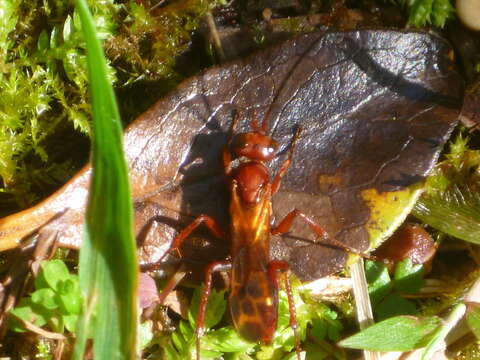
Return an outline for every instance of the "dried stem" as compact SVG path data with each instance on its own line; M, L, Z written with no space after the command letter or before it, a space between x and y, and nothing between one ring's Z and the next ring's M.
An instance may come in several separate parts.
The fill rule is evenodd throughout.
M368 290L364 267L363 257L349 267L353 284L353 293L354 295L357 313L357 319L361 330L374 324L373 315L370 299L368 294ZM378 360L381 355L377 352L364 350L364 358L367 360Z

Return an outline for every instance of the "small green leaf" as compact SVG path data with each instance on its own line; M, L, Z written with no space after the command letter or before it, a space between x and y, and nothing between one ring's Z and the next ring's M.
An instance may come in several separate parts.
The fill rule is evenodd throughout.
M195 333L191 325L187 322L182 320L179 324L179 328L180 332L183 336L185 339L189 340L193 338Z
M340 337L341 331L343 330L343 326L341 321L337 320L335 321L330 321L327 330L327 335L329 340L334 341L338 341Z
M68 15L64 23L63 30L63 38L64 42L68 42L70 40L71 36L74 31L74 25L72 21L72 19L70 15Z
M73 13L73 23L74 29L81 30L82 28L82 24L79 12L78 12L76 8Z
M382 320L391 317L401 315L413 315L417 313L416 305L412 302L403 298L399 294L395 293L389 295L383 300L375 307L375 313L378 320Z
M39 36L37 44L37 49L41 52L47 50L49 47L49 38L47 32L44 30L42 30Z
M413 264L409 258L406 258L398 263L395 268L395 272L394 276L395 284L396 289L404 293L414 294L418 293L421 288L424 284L423 276L424 274L423 264Z
M61 295L60 298L62 309L64 314L72 314L76 315L80 314L81 310L81 298L79 293L71 293L73 294Z
M205 318L205 322L204 326L206 330L218 324L222 318L226 310L227 304L224 291L219 292L213 289L210 294L208 300ZM200 289L196 289L193 296L192 301L188 314L188 318L191 325L194 329L196 326L196 321L198 310L201 294L203 287Z
M172 333L171 339L173 344L180 354L180 355L184 354L186 358L188 353L189 355L195 342L195 334L193 329L187 321L181 320L178 327L179 331Z
M34 311L33 308L37 306L31 301L31 298L23 298L17 306L10 312L23 320L33 323L38 326L42 326L46 324L48 316L43 315ZM25 330L23 326L15 317L11 317L10 320L9 327L14 331L20 332L24 332Z
M380 262L366 261L365 264L365 268L366 276L368 284L368 289L369 293L372 303L377 303L383 299L388 293L390 293L393 287L393 284L390 278L386 265Z
M207 348L222 352L245 352L251 349L257 344L249 342L242 338L234 328L230 326L227 326L217 330L210 332L202 338L202 344Z
M38 305L40 305L46 308L47 309L51 310L55 309L59 307L59 302L58 304L59 299L56 293L52 289L48 288L44 288L36 291L32 294L31 298L32 302Z
M58 294L59 292L60 304L62 305L62 309L65 314L80 314L81 308L81 295L78 281L78 277L72 275L71 278L61 282L58 285L59 289Z
M292 327L289 326L281 330L277 329L274 340L272 344L273 348L280 348L287 352L289 352L293 350L295 346L295 340L294 333Z
M67 267L63 261L58 259L47 261L42 262L41 266L41 270L35 280L36 289L39 289L49 287L56 291L59 282L70 277L69 271Z
M478 339L480 339L480 304L476 303L469 303L467 306L467 322L470 328L477 338Z
M57 24L52 30L50 36L50 41L49 39L50 44L50 48L54 49L58 47L59 46L61 42L60 35L60 30Z
M57 284L57 292L62 295L65 295L73 293L78 291L79 288L78 283L78 277L74 276L75 275L70 275L69 277L62 280Z
M388 319L374 325L348 338L341 341L339 345L344 347L369 350L374 351L410 351L425 346L433 335L434 330L438 327L441 322L440 318L436 317L417 318L410 316L400 316Z
M67 76L70 80L80 87L84 85L87 81L85 73L77 71L79 68L84 69L86 68L86 60L87 60L86 56L80 53L78 49L72 49L66 51L64 55L63 62L64 69Z
M167 343L163 348L163 355L165 359L166 360L180 360L179 356L172 343Z
M184 337L179 334L178 332L174 332L173 334L172 332L172 341L174 345L178 350L181 353L185 353L187 350L189 346L187 342L185 341Z
M315 319L312 324L312 327L309 334L321 340L325 339L325 338L327 334L327 325L323 320L319 319Z
M78 320L78 315L74 314L70 315L64 315L63 317L63 321L66 329L71 332L74 333L76 329L76 325Z

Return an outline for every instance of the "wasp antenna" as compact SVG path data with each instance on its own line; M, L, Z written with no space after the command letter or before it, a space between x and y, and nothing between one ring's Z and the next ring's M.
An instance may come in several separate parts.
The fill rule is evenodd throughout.
M256 109L253 109L252 111L252 115L251 119L250 124L251 127L254 132L260 132L260 129L258 125L257 118L257 113Z
M288 151L289 153L288 158L291 160L293 158L293 154L296 147L302 131L302 127L299 125L298 125L294 134L290 148Z
M240 116L240 112L236 109L235 108L232 112L232 119L230 131L230 136L234 136L233 135L236 131L239 122Z
M262 123L262 127L261 129L264 134L268 133L267 132L267 117L269 116L265 115L263 118Z
M298 125L295 132L292 142L292 146L296 146L297 143L301 133L303 129L301 125Z

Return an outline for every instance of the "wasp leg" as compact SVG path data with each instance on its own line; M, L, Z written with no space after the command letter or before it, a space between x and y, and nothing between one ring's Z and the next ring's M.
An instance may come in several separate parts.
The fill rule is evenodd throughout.
M364 253L345 244L332 237L321 227L312 220L306 215L302 212L297 209L295 209L285 216L285 218L276 226L271 229L271 235L283 234L287 233L291 227L294 219L297 217L299 217L306 222L309 227L318 235L320 239L316 238L315 243L321 243L332 246L337 247L346 251L347 252L357 255L369 260L375 261L379 260L375 256Z
M292 289L290 281L290 267L288 263L284 261L273 260L268 263L268 270L270 277L275 285L278 287L277 274L279 271L283 273L289 306L290 320L290 325L293 330L294 334L295 342L295 349L297 357L297 360L301 360L300 354L301 350L300 343L300 337L298 331L298 325L296 317L295 303L294 302Z
M212 233L212 234L221 239L225 238L225 234L221 227L214 219L207 215L202 214L186 227L176 236L172 242L170 247L161 257L158 261L141 269L144 271L149 271L157 269L160 265L165 257L173 251L177 251L180 255L179 251L179 247L184 240L199 226L203 223Z
M159 295L158 302L161 305L165 304L164 303L166 298L180 282L183 279L187 273L185 264L182 263L179 267L169 279Z
M215 262L209 265L207 269L205 274L204 287L201 298L197 315L195 332L196 338L196 359L200 360L200 338L203 334L204 330L204 323L207 305L209 295L210 295L212 280L212 276L214 272L224 271L228 271L231 269L232 265L230 261L223 261L221 262Z

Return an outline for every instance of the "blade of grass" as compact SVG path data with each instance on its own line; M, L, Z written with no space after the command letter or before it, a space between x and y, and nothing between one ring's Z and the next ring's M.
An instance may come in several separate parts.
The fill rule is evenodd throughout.
M137 302L138 265L133 230L132 208L127 168L122 149L122 128L113 90L108 80L105 59L85 0L76 0L76 8L79 13L87 47L87 57L93 116L92 175L85 224L83 244L80 253L80 267L79 271L83 300L82 314L77 327L77 340L74 351L73 359L82 360L87 338L93 337L93 350L95 359L134 359L136 354Z

